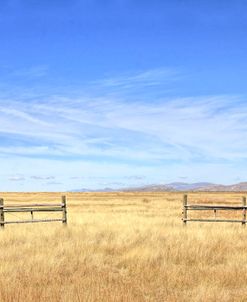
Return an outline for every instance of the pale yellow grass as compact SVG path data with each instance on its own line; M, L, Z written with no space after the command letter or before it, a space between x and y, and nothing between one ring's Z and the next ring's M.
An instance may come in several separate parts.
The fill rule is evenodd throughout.
M8 225L0 233L1 252L0 257L0 301L6 302L31 301L125 301L247 301L247 250L246 246L247 230L240 225L228 224L208 224L190 223L186 228L182 226L181 217L182 194L170 193L80 193L70 194L68 196L68 226L64 227L59 223L24 225ZM14 194L2 193L0 196L4 198L6 204L26 202L50 202L59 201L61 193L48 194ZM241 203L241 194L198 194L190 194L193 202L216 202Z

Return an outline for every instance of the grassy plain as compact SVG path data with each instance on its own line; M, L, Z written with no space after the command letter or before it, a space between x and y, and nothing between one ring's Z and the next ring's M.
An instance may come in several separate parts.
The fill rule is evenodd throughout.
M190 223L184 228L181 221L182 201L182 194L178 193L68 193L68 227L63 227L61 223L55 223L24 225L7 225L4 231L0 231L0 302L61 301L106 302L185 301L247 301L247 229L238 224L214 224ZM61 193L0 193L5 200L5 204L35 202L52 202L60 200ZM230 203L241 204L241 193L194 193L189 195L190 201L204 203ZM11 220L11 216L5 218Z

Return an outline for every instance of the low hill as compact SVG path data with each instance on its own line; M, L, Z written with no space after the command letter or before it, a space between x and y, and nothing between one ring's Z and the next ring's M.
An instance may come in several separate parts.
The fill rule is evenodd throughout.
M216 184L206 182L192 183L174 182L167 184L155 184L136 187L120 188L116 189L110 188L95 189L95 190L83 188L83 189L72 190L72 192L112 192L116 191L116 192L120 191L127 192L165 192L172 191L170 192L189 191L195 191L201 192L199 191L212 192L232 192L247 191L247 182L243 182L235 184L230 185L226 185Z

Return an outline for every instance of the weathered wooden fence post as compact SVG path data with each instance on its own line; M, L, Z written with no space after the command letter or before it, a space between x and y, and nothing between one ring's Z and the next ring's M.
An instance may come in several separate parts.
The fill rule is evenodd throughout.
M187 204L188 202L187 195L184 195L183 198L183 223L185 227L187 223Z
M62 223L66 225L67 225L67 209L66 200L66 196L62 196L62 201L63 215L63 219Z
M242 197L243 211L243 218L242 225L245 226L246 224L246 207L245 209L246 205L246 197Z
M3 228L4 228L4 199L0 198L0 227Z

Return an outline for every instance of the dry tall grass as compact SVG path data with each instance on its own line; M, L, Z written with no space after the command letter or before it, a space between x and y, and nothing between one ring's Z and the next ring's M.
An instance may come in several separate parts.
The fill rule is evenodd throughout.
M126 301L247 301L247 250L246 246L247 228L233 224L208 224L190 223L186 228L182 226L181 215L182 194L170 193L115 193L109 194L76 193L68 195L68 226L64 227L60 224L8 225L0 233L1 252L0 257L0 301L6 302L53 301L104 301L109 302ZM61 194L10 194L4 193L0 196L5 199L6 204L21 202L45 201L50 202L59 200ZM191 194L192 201L208 202L212 201L221 202L225 201L241 202L241 194Z

